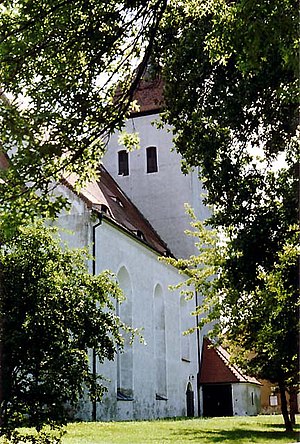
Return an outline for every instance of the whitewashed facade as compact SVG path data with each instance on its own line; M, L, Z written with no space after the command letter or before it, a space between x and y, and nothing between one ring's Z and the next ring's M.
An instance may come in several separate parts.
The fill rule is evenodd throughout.
M96 363L97 371L108 378L107 386L108 390L101 403L93 404L87 402L83 404L80 417L84 419L115 420L147 419L180 416L199 416L205 414L203 390L208 391L201 382L201 372L205 367L208 371L208 384L215 385L211 414L219 416L217 404L225 402L231 415L253 415L259 412L260 387L243 376L232 384L229 377L222 378L222 372L228 372L229 364L220 360L221 374L211 378L208 360L200 358L206 330L183 337L183 331L195 326L197 319L190 314L195 308L198 299L187 301L178 292L170 292L169 287L183 280L174 268L158 260L158 256L173 254L177 257L187 257L197 253L193 238L186 235L184 231L190 229L190 218L185 212L184 204L190 204L199 220L206 220L211 213L203 203L203 189L196 170L184 175L181 170L181 156L173 150L172 133L170 129L158 129L154 122L159 119L158 106L145 101L145 110L128 120L126 130L130 133L138 133L140 140L140 149L128 153L119 143L117 133L111 137L103 162L106 169L99 183L87 187L79 196L75 195L70 184L62 188L62 192L67 195L72 203L71 213L62 215L59 224L76 232L68 240L69 244L76 246L95 245L95 263L90 272L100 273L104 268L114 272L127 298L126 302L116 308L124 321L136 328L143 328L144 345L137 341L131 346L126 345L124 354L118 354L113 362ZM225 384L231 385L226 400L218 388ZM91 219L91 212L97 214L98 220Z
M119 174L118 166L118 152L125 149L118 142L118 135L112 135L103 162L109 172L128 196L142 212L169 247L176 257L188 257L196 252L193 239L186 236L183 231L190 229L190 218L185 212L184 204L188 204L193 208L198 219L203 220L209 216L209 211L203 203L203 189L198 177L198 169L184 175L181 170L181 156L173 150L172 133L170 129L158 129L154 122L159 120L159 114L152 114L138 116L128 120L126 130L130 133L138 133L140 140L140 149L128 153L129 171L128 175ZM155 147L157 151L157 172L147 173L147 151L148 147Z
M198 367L197 335L183 337L181 333L184 329L195 325L195 318L189 315L195 306L195 301L182 301L178 292L172 292L168 289L169 285L178 283L180 278L174 268L158 260L159 253L141 241L105 214L97 213L100 219L91 218L91 210L82 197L76 195L67 187L61 187L61 192L68 197L72 204L71 212L63 214L59 219L59 226L72 230L75 234L61 233L70 246L79 247L95 244L95 272L99 273L103 270L108 269L114 272L127 298L117 309L122 319L136 328L142 328L145 344L135 341L132 346L127 345L123 354L118 354L113 362L108 361L101 365L97 364L97 371L109 380L105 384L109 390L101 402L93 406L89 401L83 403L79 418L86 420L119 420L148 419L164 417L185 416L193 410L196 416L198 403L196 386ZM83 191L84 196L92 197ZM194 401L191 408L191 396Z

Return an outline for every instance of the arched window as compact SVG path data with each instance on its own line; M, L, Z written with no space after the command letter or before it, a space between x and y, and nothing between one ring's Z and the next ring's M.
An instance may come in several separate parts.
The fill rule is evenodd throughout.
M125 176L129 175L129 167L128 152L125 150L120 150L122 151L118 151L118 175L122 175Z
M117 356L117 400L124 400L128 401L133 400L133 352L132 347L130 344L130 339L129 335L124 334L125 343L123 352L119 352ZM132 289L130 277L126 268L124 266L118 271L117 278L120 286L124 293L126 300L120 304L117 305L117 313L120 317L122 321L131 326L132 324Z
M190 338L191 338L190 334L184 334L185 331L189 329L192 325L191 324L192 317L190 313L189 312L188 304L186 300L184 294L180 299L180 308L181 330L181 359L184 361L190 362Z
M160 285L156 285L154 293L154 322L155 356L155 360L156 399L159 400L167 400L167 386L166 363L166 346L165 323L165 309L162 289Z
M156 147L152 146L146 148L147 169L147 173L153 173L158 171L157 155L157 151Z

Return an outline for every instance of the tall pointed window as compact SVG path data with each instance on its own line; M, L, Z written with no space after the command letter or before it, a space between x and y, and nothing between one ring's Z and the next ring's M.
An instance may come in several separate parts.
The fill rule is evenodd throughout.
M190 334L186 334L186 335L183 333L193 326L190 319L192 319L190 312L189 306L186 300L184 295L182 295L180 301L180 312L181 340L181 357L182 361L190 362L190 340L191 336Z
M117 357L117 400L122 401L133 401L133 348L130 343L131 338L129 333L123 333L124 343L124 348L122 353L118 352ZM119 284L127 299L121 304L117 303L117 314L128 326L132 326L133 317L132 308L132 286L130 277L125 267L121 267L117 276Z
M118 152L118 175L122 175L125 176L129 175L129 168L128 153L126 150L122 150Z
M157 156L157 151L156 147L152 146L151 147L147 147L146 151L147 165L147 173L153 173L158 171Z
M166 343L165 320L165 306L163 296L163 292L161 286L157 284L154 291L154 340L155 362L155 369L156 371L155 378L156 400L167 400L167 374L166 351Z

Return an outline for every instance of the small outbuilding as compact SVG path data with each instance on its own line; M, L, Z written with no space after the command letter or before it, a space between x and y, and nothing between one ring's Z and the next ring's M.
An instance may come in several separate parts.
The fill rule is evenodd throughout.
M203 343L201 365L199 377L200 395L200 409L202 416L209 417L215 416L256 415L260 412L260 401L261 383L256 379L246 375L236 366L230 363L230 355L222 346L215 346L205 337Z

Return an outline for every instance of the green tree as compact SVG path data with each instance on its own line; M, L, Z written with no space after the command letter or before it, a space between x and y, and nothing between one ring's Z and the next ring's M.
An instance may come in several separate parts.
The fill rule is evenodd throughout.
M298 242L299 234L297 227L291 227L287 234L287 238L282 248L277 254L277 258L267 271L263 266L259 266L256 286L251 291L241 290L236 284L236 269L232 265L233 259L237 265L237 254L233 243L215 230L205 228L202 222L196 221L191 209L193 230L187 233L195 237L199 254L186 259L164 258L163 260L178 268L179 272L189 278L176 286L188 297L193 297L195 290L201 295L201 302L194 314L200 317L199 328L209 325L208 335L222 343L231 353L234 362L256 377L268 380L279 386L283 414L287 430L292 430L295 412L291 409L289 419L286 397L287 389L292 397L298 389L299 367L299 301L297 287L298 275L297 271L300 251Z
M166 109L162 116L164 121L172 125L176 149L182 154L184 168L200 166L202 179L207 190L207 203L214 206L214 214L211 221L214 225L238 227L253 219L259 207L269 205L275 194L285 196L295 181L295 166L299 152L299 140L297 131L298 117L298 24L298 2L290 0L271 2L267 0L260 2L245 0L230 2L223 0L213 1L192 0L187 2L172 2L164 23L157 61L162 65L165 87ZM290 193L286 199L288 206L285 218L292 224L296 219L296 193ZM270 168L279 157L287 161L291 171L282 171L282 176L277 178ZM274 184L276 189L270 197Z
M167 0L100 1L92 0L53 0L47 1L17 0L12 2L5 0L0 5L0 160L10 157L7 168L0 170L0 228L5 236L2 254L8 244L17 253L25 244L19 234L19 227L28 224L36 215L52 219L69 203L53 190L63 175L76 171L79 186L86 180L96 175L100 159L105 150L108 138L116 129L121 128L130 111L134 92L148 61ZM74 286L74 299L64 300L57 281L59 274L53 269L53 280L49 280L49 293L45 293L44 308L39 298L42 294L19 294L16 307L9 307L12 311L5 311L5 306L10 285L18 282L9 276L4 264L0 264L0 302L2 306L0 320L0 348L0 404L3 390L7 390L2 405L5 421L14 420L11 410L19 406L20 412L35 421L48 422L66 399L72 404L83 382L91 384L89 373L83 374L83 362L87 366L85 353L74 346L74 362L82 373L75 381L75 366L60 380L68 382L70 389L63 390L54 382L51 397L54 408L49 404L43 413L43 400L36 403L37 409L34 413L34 386L26 396L27 385L30 381L29 365L36 363L37 372L41 372L44 382L39 380L39 374L33 376L46 392L51 386L51 376L54 371L54 355L64 360L64 371L68 371L65 345L72 337L60 335L64 328L60 323L65 308L79 310L78 290ZM100 315L93 304L96 289L103 298L109 291L109 281L103 276L98 279L75 273L80 261L78 256L73 262L75 269L70 274L78 285L81 278L86 282L85 291L90 297L81 302L85 312L82 326L78 317L78 333L81 337L83 348L91 344L85 343L84 335L102 355L111 357L113 352L103 327L99 326L98 337L93 330L84 334L84 329L105 320L104 312L95 322L94 314ZM46 354L47 360L39 370L38 360L47 344L30 342L30 328L43 328L43 320L40 326L34 324L34 313L42 313L50 323L47 309L56 299L59 304L51 325L44 325L52 331L55 347ZM17 340L21 340L20 332L24 333L24 316L28 316L28 362L19 352ZM27 275L30 280L42 262L31 265L28 256ZM112 317L110 327L113 335L117 335L118 321ZM12 359L11 366L7 363L9 345L14 345ZM22 292L22 278L20 274L18 291ZM7 335L8 327L16 330L11 336ZM17 374L13 366L20 357L19 363ZM52 285L57 285L57 295ZM12 381L13 376L21 379ZM71 320L75 327L75 317Z
M114 0L99 2L94 0L69 2L56 0L48 1L3 1L0 10L0 85L9 100L2 94L0 98L0 136L4 153L9 154L12 160L9 169L0 173L0 199L1 221L8 231L37 213L45 216L54 215L67 203L60 198L54 200L51 191L61 174L76 171L82 182L92 175L105 148L107 138L116 129L121 128L130 108L133 93L144 70L153 48L158 48L152 56L152 62L162 65L165 87L166 111L162 119L173 126L176 147L185 160L185 168L200 166L202 179L207 190L207 203L214 206L214 213L209 224L223 230L231 243L224 269L230 277L230 288L235 289L237 311L240 295L258 294L258 288L264 288L261 272L271 273L288 237L289 226L297 220L295 189L296 179L295 158L300 149L296 142L298 65L297 58L298 34L298 5L296 0L238 0L232 3L225 0L120 1ZM276 170L273 163L282 155L287 163L286 167ZM155 40L160 26L160 38Z
M55 231L40 224L19 228L16 236L1 247L2 285L1 313L3 348L2 352L3 376L3 397L0 409L2 433L8 432L21 425L35 426L39 431L44 424L61 425L77 411L79 400L88 394L92 399L99 400L105 389L102 376L93 374L89 361L88 349L94 349L100 362L114 359L116 348L123 345L122 329L134 331L123 324L115 312L115 300L122 300L122 293L113 277L107 271L95 276L88 273L86 266L87 255L81 250L71 250L60 246L59 236L53 237Z
M298 31L298 2L293 0L257 1L247 0L227 1L191 0L186 2L176 1L170 3L164 21L156 63L161 65L164 79L166 108L161 119L173 127L175 147L183 157L183 168L200 167L200 176L207 191L206 202L214 211L207 224L224 234L227 246L221 270L222 293L224 297L218 316L231 319L232 324L227 326L226 335L232 344L238 344L248 351L260 350L263 340L272 358L276 345L271 338L282 335L282 343L278 342L277 359L266 360L270 373L275 372L278 382L281 369L280 352L292 365L298 335L295 296L298 286L296 265L290 269L294 279L287 273L281 273L282 285L289 296L286 305L270 291L274 313L278 313L277 321L269 322L269 330L259 329L260 322L265 326L271 315L266 282L262 277L263 272L270 280L277 272L276 264L281 263L279 258L291 237L290 226L298 222L298 185L299 135L297 131L299 94ZM284 348L285 327L290 331L292 346ZM285 411L286 428L291 426ZM284 370L284 381L288 384L289 378ZM279 318L284 328L278 328ZM257 328L261 333L260 337L256 334ZM292 373L297 366L291 365Z
M0 8L0 139L3 153L8 154L12 160L9 168L0 172L0 207L3 223L7 218L12 226L35 214L54 215L67 203L60 197L54 196L51 192L55 183L65 174L76 171L81 183L96 172L101 156L105 149L108 138L115 129L121 128L130 110L133 94L146 67L161 18L167 2L154 0L118 1L77 0L70 2L62 0L40 1L17 0L13 2L4 0Z

